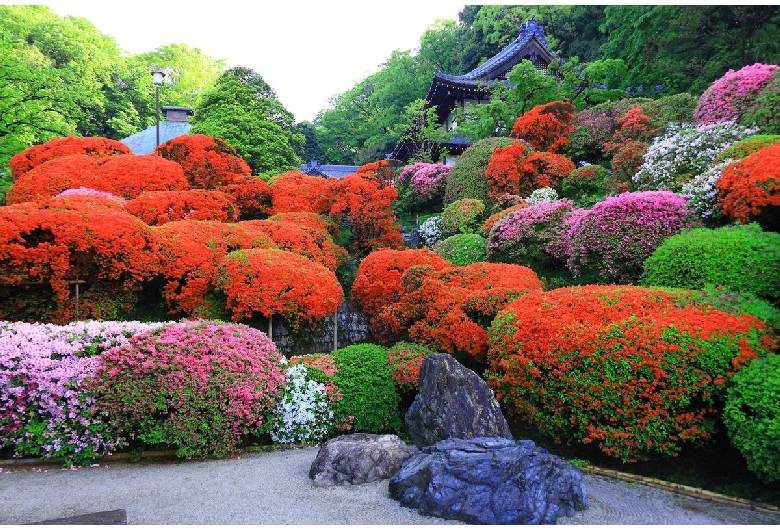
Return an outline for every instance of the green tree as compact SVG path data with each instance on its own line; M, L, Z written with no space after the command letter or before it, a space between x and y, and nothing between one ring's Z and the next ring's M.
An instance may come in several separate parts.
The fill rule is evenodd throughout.
M305 142L303 135L296 129L293 116L278 100L275 92L259 74L248 68L236 67L228 70L220 76L213 88L205 93L194 113L191 132L220 138L236 149L257 176L272 176L298 167L300 160L296 152Z

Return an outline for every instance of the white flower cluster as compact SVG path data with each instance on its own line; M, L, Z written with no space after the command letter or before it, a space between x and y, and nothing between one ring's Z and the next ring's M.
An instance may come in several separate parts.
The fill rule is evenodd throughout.
M272 416L271 438L276 443L312 443L320 441L326 438L334 422L334 413L331 407L324 385L307 378L308 370L305 364L296 364L287 369L289 380L282 397L276 404Z
M734 122L721 122L697 127L690 124L676 124L671 126L666 134L653 140L644 157L644 163L633 178L638 190L665 190L679 193L684 183L707 170L720 153L738 141L758 132L756 128L748 128L738 125Z
M691 211L701 219L714 221L721 217L721 213L717 204L717 194L716 183L721 178L723 171L735 160L728 160L711 166L705 171L682 185L681 193L687 200L687 205Z
M418 230L421 240L426 247L433 250L436 246L443 238L442 220L441 216L432 216L425 220L420 226Z
M533 191L529 197L522 199L530 206L532 206L544 202L553 202L559 199L557 192L553 188L547 187L543 187Z

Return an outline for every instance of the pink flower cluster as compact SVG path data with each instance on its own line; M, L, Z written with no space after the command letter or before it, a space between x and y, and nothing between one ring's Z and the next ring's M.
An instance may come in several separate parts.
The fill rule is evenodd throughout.
M564 218L572 212L573 202L567 198L550 202L541 202L512 213L504 217L491 229L488 239L488 255L489 259L512 245L531 245L535 240L545 245L554 239L562 228Z
M441 200L443 197L448 176L452 166L419 162L406 167L401 173L398 178L399 184L407 185L416 193L420 195L427 200Z
M694 118L697 125L702 125L719 122L732 121L738 121L741 115L751 107L763 89L778 66L769 64L757 63L744 67L737 71L730 70L720 78L711 84L702 95L694 112Z
M596 205L573 222L564 237L567 241L559 244L559 248L566 248L568 252L567 267L576 276L583 273L594 274L594 280L603 283L633 284L637 282L642 270L643 263L665 239L680 232L684 228L694 227L698 224L686 204L686 198L674 193L665 191L647 191L634 193L628 192L608 198Z
M102 197L114 200L120 203L124 204L128 201L125 198L105 192L83 187L71 188L63 191L55 196L59 197L81 195L89 195Z

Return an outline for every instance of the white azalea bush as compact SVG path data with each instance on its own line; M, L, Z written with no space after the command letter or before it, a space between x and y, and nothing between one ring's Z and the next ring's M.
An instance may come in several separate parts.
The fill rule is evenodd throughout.
M282 397L277 403L273 411L272 416L270 436L275 443L315 443L325 439L334 426L334 413L327 394L325 384L316 382L308 376L308 368L304 363L291 365L287 370L288 382L284 389Z
M683 185L707 170L721 152L740 140L756 133L758 129L745 127L732 122L721 122L698 127L688 124L671 125L667 133L653 140L644 157L644 162L632 179L637 191L663 190L680 194Z
M421 240L426 247L432 250L435 248L438 243L444 239L442 225L442 220L441 216L432 216L425 220L420 226L418 230Z
M544 202L553 202L559 199L557 192L553 188L549 187L543 187L533 191L529 197L522 200L530 206Z
M707 224L718 225L724 218L717 204L717 193L716 184L721 177L724 170L735 160L729 159L725 161L716 163L703 172L684 184L682 186L680 194L686 198L688 208L698 217Z

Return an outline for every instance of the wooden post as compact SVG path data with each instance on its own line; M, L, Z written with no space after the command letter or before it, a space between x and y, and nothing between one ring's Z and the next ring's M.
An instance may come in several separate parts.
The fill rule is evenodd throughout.
M75 316L76 320L79 320L79 283L75 283Z
M273 330L272 319L273 315L269 315L268 320L268 336L273 342L273 334L272 336Z
M333 338L333 350L339 349L338 348L338 309L337 311L334 315Z

